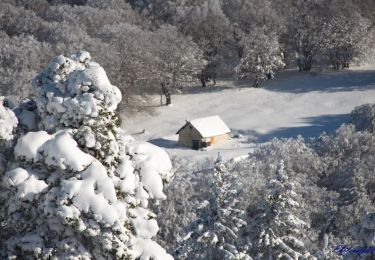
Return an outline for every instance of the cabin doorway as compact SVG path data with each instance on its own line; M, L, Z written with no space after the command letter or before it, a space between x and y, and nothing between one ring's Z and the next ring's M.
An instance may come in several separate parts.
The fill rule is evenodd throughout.
M192 148L195 150L199 150L200 148L200 140L192 140Z

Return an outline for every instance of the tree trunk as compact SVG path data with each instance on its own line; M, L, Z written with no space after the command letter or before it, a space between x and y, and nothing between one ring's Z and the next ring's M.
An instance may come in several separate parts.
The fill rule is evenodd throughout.
M163 104L163 88L160 93L160 106L164 105Z
M171 105L171 95L169 91L168 91L166 95L166 103L167 107L169 105Z
M206 82L203 76L202 75L201 80L202 86L203 88L207 87Z
M305 69L305 71L310 71L312 67L312 57L309 55L306 60Z
M165 95L166 99L166 103L167 107L169 105L171 105L171 94L169 90L165 85L164 83L161 83L162 93Z
M213 73L212 77L213 79L213 86L216 86L216 73Z
M199 78L201 82L203 88L207 87L206 74L204 70L201 70L201 73Z
M303 69L304 67L300 57L298 57L297 61L298 63L299 71L303 71Z
M259 83L259 78L256 76L254 80L253 87L256 88L258 87L260 82Z
M303 56L303 60L299 60L299 66L301 72L301 70L304 71L310 71L312 67L312 57L310 53L309 52L305 52Z

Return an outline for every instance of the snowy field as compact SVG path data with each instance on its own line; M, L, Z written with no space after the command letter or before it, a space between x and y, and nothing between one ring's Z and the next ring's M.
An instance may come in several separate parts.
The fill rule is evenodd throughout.
M144 114L138 114L129 118L124 118L124 128L138 140L145 140L164 148L172 156L179 156L186 157L190 160L199 160L208 157L216 157L219 152L226 159L245 155L257 145L269 141L273 138L294 137L301 135L306 138L319 136L322 131L330 133L343 123L348 121L348 114L354 107L366 103L375 103L375 67L370 68L356 68L342 72L302 73L292 70L281 72L274 81L265 82L259 89L248 87L252 83L229 80L219 81L216 87L186 89L184 93L172 96L173 106L158 107L160 101L158 96L154 97L155 111L154 115ZM210 147L207 151L195 151L178 145L176 132L188 120L218 114L231 129L233 134L240 134L240 138L232 138L227 145ZM145 129L145 134L141 132Z

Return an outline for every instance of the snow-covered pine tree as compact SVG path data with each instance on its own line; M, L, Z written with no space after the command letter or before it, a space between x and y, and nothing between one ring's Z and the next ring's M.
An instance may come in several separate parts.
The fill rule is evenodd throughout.
M213 173L213 178L212 197L208 200L203 201L197 211L198 219L189 226L188 234L181 241L176 253L178 259L239 259L250 260L251 258L247 253L247 248L240 240L241 229L248 224L243 220L245 212L235 207L237 206L241 191L241 182L236 181L236 176L228 172L227 168L220 155L215 162Z
M242 40L242 44L244 49L244 54L238 65L235 69L237 74L239 78L254 78L254 87L258 87L258 86L262 81L272 79L277 71L284 68L283 55L278 42L277 35L273 34L267 35L262 30L258 29L251 34L253 35L248 35Z
M1 199L3 203L1 216L0 258L12 258L16 257L46 259L54 258L71 259L172 259L153 239L158 230L155 215L147 209L148 199L166 199L163 190L163 180L167 180L171 175L171 165L168 155L162 150L150 144L144 143L137 143L122 133L116 109L121 99L121 94L117 87L111 85L103 68L92 60L88 52L80 52L70 58L59 56L51 60L47 68L34 79L33 84L35 92L36 118L26 104L32 105L32 101L21 104L17 111L21 122L36 121L39 131L23 133L18 139L14 149L13 159L8 162L6 172L0 176ZM11 136L11 128L0 124L1 133ZM12 120L7 120L16 123L9 109L1 107Z
M284 168L284 162L281 160L278 166L275 178L270 181L269 186L269 192L265 201L260 205L259 212L255 217L251 225L256 234L252 250L255 259L308 259L316 259L306 249L302 240L305 233L305 229L310 225L301 219L295 214L300 205L301 197L294 190L294 183L290 181Z

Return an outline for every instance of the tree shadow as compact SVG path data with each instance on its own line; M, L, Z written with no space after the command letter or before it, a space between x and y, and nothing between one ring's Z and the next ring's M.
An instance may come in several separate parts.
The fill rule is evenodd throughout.
M240 130L238 129L232 131L238 133L249 139L248 142L262 143L270 141L274 138L294 138L300 135L305 138L318 137L324 132L328 133L328 134L332 133L344 123L349 122L349 114L338 114L336 115L325 115L314 117L307 117L301 119L301 123L305 124L305 126L293 127L281 127L274 130L265 134L259 133L253 130Z
M190 148L181 145L175 140L163 138L155 138L147 141L157 146L169 149L189 149L190 151Z
M356 71L347 71L323 73L309 72L286 72L276 76L276 79L265 82L261 87L268 90L278 92L303 93L315 91L324 92L333 92L356 91L363 91L371 89L375 89L375 70L360 70Z
M182 90L181 93L176 93L177 95L180 94L184 95L189 94L195 94L210 93L221 92L225 90L226 89L233 89L233 88L228 86L222 85L218 85L214 86L210 86L204 87L199 86L191 87L187 87Z

